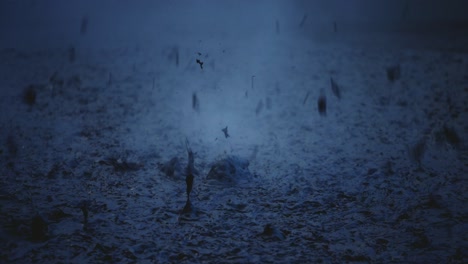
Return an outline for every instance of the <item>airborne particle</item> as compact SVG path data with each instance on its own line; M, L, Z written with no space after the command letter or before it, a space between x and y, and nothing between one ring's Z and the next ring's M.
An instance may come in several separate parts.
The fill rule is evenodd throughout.
M326 116L326 97L323 95L321 95L318 100L317 107L318 105L318 110L321 116Z
M330 78L331 86L332 91L335 96L339 99L341 99L341 96L340 89L338 85L334 80L333 78Z
M227 138L229 137L228 130L228 126L227 126L221 130L224 134L226 139Z
M387 79L391 82L393 82L399 79L401 74L401 72L400 65L396 65L394 66L389 67L386 69L387 75Z
M194 111L199 112L199 101L197 96L195 92L192 95L192 106L193 110L196 110Z
M305 97L303 101L303 105L305 105L305 103L306 103L308 98L310 94L310 92L307 92Z
M85 16L82 18L80 30L81 35L85 35L87 31L88 25L88 18L89 17Z
M309 15L305 14L304 15L299 25L299 26L301 29L304 25L307 19L307 16Z
M199 64L201 69L203 69L203 64L204 64L201 60L197 59L196 58L196 63L198 63Z
M186 148L188 155L188 162L186 170L186 187L187 199L187 203L189 203L190 199L190 194L192 190L194 179L195 168L194 167L194 155L192 150L189 144L188 139L186 139Z
M255 111L256 115L259 115L263 109L263 102L261 99L258 103Z
M170 60L174 60L176 67L180 66L179 65L179 50L178 46L174 46L171 50L171 51L168 56L169 61Z
M23 99L24 103L28 104L30 106L34 105L36 103L36 99L37 95L35 87L33 85L29 85L25 90L23 93Z

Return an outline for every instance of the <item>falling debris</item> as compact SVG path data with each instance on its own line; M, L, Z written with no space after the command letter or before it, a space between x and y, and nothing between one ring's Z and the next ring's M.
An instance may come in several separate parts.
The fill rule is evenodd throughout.
M36 89L34 85L30 85L26 87L23 93L23 102L30 106L34 105L36 103L36 99L37 95Z
M326 107L327 109L326 103L326 99L325 95L320 95L320 96L317 103L318 107L319 114L322 116L326 116Z
M260 100L257 105L255 112L257 116L260 114L263 109L263 102L264 101Z
M192 106L193 110L196 110L194 111L199 112L200 109L199 104L199 100L195 92L192 95Z
M221 130L224 134L226 139L227 138L229 137L228 130L228 126L227 126Z
M199 64L201 69L203 69L203 64L204 64L201 60L197 59L196 58L196 63L198 63Z
M81 25L80 30L81 35L85 35L87 33L88 25L88 17L86 16L84 16L81 21Z
M341 99L341 95L339 86L338 85L334 80L333 78L330 78L331 85L331 89L334 95L339 99Z
M387 79L391 82L393 82L399 79L400 77L401 72L400 65L396 65L394 66L389 67L386 69L387 75Z
M189 205L190 198L190 194L192 190L193 186L195 169L194 166L194 155L192 150L189 144L188 139L186 139L186 148L188 156L188 162L186 170L186 186L187 200L186 207L188 203Z
M305 14L304 15L299 25L300 29L301 28L304 26L308 16L309 15Z
M310 92L307 92L305 97L303 101L303 104L304 106L307 101L310 94Z

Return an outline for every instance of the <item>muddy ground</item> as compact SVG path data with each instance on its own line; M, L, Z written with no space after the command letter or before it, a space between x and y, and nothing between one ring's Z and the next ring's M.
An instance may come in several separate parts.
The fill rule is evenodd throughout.
M468 239L467 179L468 91L468 54L459 50L345 43L338 41L318 42L302 36L293 37L283 34L244 40L209 38L155 45L133 45L111 48L4 49L0 51L1 83L0 122L0 220L1 226L0 257L4 263L93 263L106 261L116 263L343 263L349 262L398 263L461 263L467 261ZM249 160L248 171L238 174L239 181L207 180L212 163L229 155ZM182 214L186 200L184 168L187 164L186 138L195 153L196 175L191 199L194 211ZM160 169L175 156L180 160L174 175L169 175ZM392 81L387 72L398 65L401 73ZM317 106L320 97L327 99L325 111ZM339 86L332 90L330 78ZM230 137L220 131L227 126Z

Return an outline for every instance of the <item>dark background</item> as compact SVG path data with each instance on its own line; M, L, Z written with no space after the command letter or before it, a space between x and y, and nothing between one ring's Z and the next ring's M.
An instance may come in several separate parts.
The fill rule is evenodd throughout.
M5 0L0 2L0 38L2 47L54 46L67 45L78 42L82 45L112 45L124 41L140 41L151 42L171 35L184 34L212 34L257 32L274 29L271 22L272 18L278 19L284 32L289 28L296 28L306 13L307 31L328 33L332 22L337 21L340 32L396 32L443 33L467 31L468 2L461 0L438 1L434 0L407 0L385 1L359 0L347 1L343 0L323 1L205 1L140 1L130 4L126 1L63 1L55 0L33 1L9 1ZM90 29L86 39L79 39L77 32L84 15L89 16Z

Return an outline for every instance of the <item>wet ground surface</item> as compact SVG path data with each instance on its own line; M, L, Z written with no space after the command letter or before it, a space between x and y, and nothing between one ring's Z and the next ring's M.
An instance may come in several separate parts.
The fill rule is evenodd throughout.
M350 262L461 263L467 261L467 138L468 54L450 51L357 47L336 44L311 46L309 42L284 39L264 50L246 43L205 46L132 47L102 50L78 50L75 61L71 61L70 50L19 51L10 49L0 51L2 89L0 147L1 163L0 210L2 262L41 263L70 262L237 263L289 263L306 262L343 263ZM206 179L213 162L229 155L249 160L249 168L236 176L241 180L235 183ZM186 137L195 153L195 167L198 171L191 196L193 212L181 214L186 198L183 170L187 163ZM171 177L160 168L174 157L179 158L179 166ZM401 75L393 83L387 78L386 69L400 65ZM326 114L318 112L317 101L321 95L327 99ZM339 85L333 91L330 87L330 77ZM192 104L194 93L199 100L197 108ZM226 137L221 130L227 126L231 137ZM203 69L195 62L204 61Z

